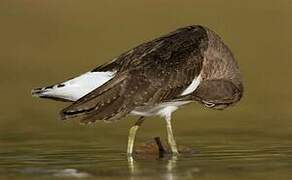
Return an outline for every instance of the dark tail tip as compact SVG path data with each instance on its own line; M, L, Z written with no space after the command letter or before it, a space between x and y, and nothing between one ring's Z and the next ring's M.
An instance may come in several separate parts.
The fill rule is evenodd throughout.
M60 120L65 120L69 118L67 117L66 116L66 115L61 111L59 114Z
M35 97L39 97L47 90L44 88L36 88L31 91L31 95Z

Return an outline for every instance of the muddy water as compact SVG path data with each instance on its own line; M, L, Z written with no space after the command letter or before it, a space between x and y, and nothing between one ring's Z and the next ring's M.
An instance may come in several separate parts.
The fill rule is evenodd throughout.
M236 1L232 0L222 1L102 1L95 2L63 1L39 1L19 0L15 1L1 0L0 5L0 98L0 179L40 179L64 178L147 179L151 178L172 179L292 179L292 125L291 96L292 22L292 4L289 0L269 1ZM195 104L189 105L174 114L174 131L178 144L190 146L196 152L192 155L182 156L177 159L169 158L148 158L138 157L134 163L129 163L125 157L128 128L134 123L134 118L130 117L113 124L98 123L90 126L80 126L77 121L63 122L58 120L58 111L67 104L30 98L30 88L51 84L72 77L111 59L134 46L182 26L191 24L203 24L218 32L233 51L240 65L245 81L245 96L238 105L225 111L212 111ZM165 124L160 118L149 118L138 133L137 144L142 143L156 136L165 137Z

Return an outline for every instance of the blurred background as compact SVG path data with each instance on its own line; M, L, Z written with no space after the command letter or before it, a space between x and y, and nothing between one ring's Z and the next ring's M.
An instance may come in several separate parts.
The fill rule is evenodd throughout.
M63 152L67 149L84 149L92 147L92 154L100 147L112 149L124 154L128 133L128 128L135 122L133 117L126 118L116 123L109 124L99 123L89 126L80 126L78 120L67 122L59 121L58 111L69 104L32 98L30 94L31 89L48 85L65 80L90 70L99 65L108 61L143 42L151 40L183 26L198 24L206 26L215 31L220 35L232 50L240 66L244 80L245 93L241 102L235 106L224 111L218 111L210 110L194 103L176 112L173 117L175 135L178 143L183 143L198 149L214 144L228 146L253 147L285 147L286 159L291 152L292 124L291 102L292 98L291 72L292 62L292 40L291 36L292 28L292 1L288 0L247 0L243 1L237 0L195 0L172 1L160 0L129 0L119 1L109 0L99 1L45 0L41 1L31 0L0 0L0 7L0 132L0 159L11 156L16 158L12 161L5 159L5 166L13 164L32 163L16 156L25 153L31 155L31 159L38 158L39 152ZM155 136L165 137L165 125L163 120L159 118L149 118L138 133L138 141L143 142Z

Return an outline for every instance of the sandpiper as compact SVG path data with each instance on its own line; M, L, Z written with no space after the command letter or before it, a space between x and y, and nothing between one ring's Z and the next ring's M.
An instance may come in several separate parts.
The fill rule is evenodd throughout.
M92 123L98 120L102 120L106 122L112 122L120 119L128 115L140 116L134 126L130 128L127 151L128 155L132 155L134 142L137 130L141 125L145 117L154 116L162 116L166 121L168 142L173 154L178 154L176 143L173 135L171 123L171 116L173 112L183 105L193 102L197 102L209 108L216 109L224 109L236 103L241 99L243 92L243 86L239 69L232 53L217 34L208 28L198 25L194 25L181 28L163 36L140 45L122 54L113 60L77 77L67 81L47 87L34 89L31 94L38 97L64 101L69 101L74 102L60 112L61 117L63 120L75 117L81 117L81 123Z

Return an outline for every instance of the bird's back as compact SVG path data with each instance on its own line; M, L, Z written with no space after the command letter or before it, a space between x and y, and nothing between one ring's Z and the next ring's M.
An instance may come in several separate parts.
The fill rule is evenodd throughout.
M229 48L217 34L213 31L209 29L205 28L207 32L208 38L208 47L206 51L204 53L204 61L202 71L202 77L205 79L227 79L231 81L239 88L243 88L242 81L241 73L240 72L239 67L235 59L233 54Z
M191 98L211 108L218 109L224 109L229 106L234 104L240 100L243 94L243 86L242 79L238 64L235 59L233 54L229 48L217 34L213 31L205 27L208 37L208 46L203 55L204 58L200 74L201 82L197 89L189 96L193 96Z
M118 119L128 114L136 108L143 106L154 106L179 96L191 83L199 74L201 70L203 61L203 53L207 48L207 33L203 26L189 26L175 31L164 36L142 44L123 54L111 62L95 69L92 71L116 71L115 77L104 85L85 96L62 111L62 118L68 118L78 116L82 116L86 119L92 121L99 119L112 121L110 120ZM117 98L111 99L114 95Z

